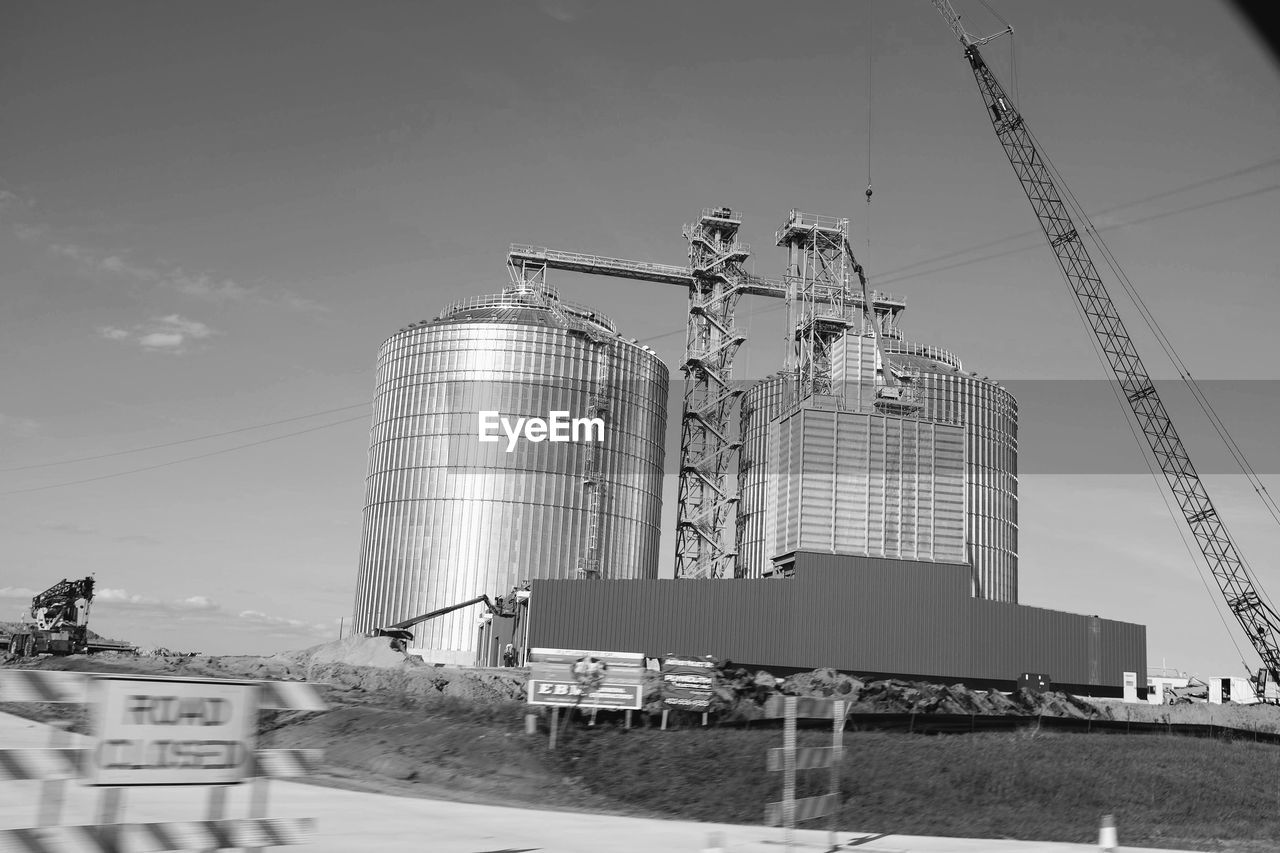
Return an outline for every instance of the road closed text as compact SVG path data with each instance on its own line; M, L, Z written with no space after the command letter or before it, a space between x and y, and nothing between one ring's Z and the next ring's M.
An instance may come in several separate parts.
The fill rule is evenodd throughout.
M141 740L113 739L99 743L96 759L99 767L105 770L131 769L130 770L191 768L209 770L224 770L240 767L248 761L248 755L242 742L231 740L186 739L182 740Z
M256 690L252 686L211 682L107 679L103 681L98 706L98 742L93 753L97 784L222 784L240 780L252 769L256 715Z

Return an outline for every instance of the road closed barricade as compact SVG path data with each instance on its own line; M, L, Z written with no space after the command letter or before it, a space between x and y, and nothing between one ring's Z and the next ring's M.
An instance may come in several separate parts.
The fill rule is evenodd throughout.
M312 684L12 670L0 672L0 702L51 702L88 704L93 725L93 742L88 748L70 748L64 728L53 728L47 749L0 749L0 781L42 781L37 827L0 830L0 851L100 850L115 853L172 850L254 849L303 843L316 830L313 818L268 818L267 813L267 779L304 775L319 768L322 750L256 750L257 719L260 708L320 711L327 707ZM186 786L207 792L206 820L159 823L120 823L125 789L149 786ZM69 779L100 789L99 819L94 825L60 826L64 786ZM225 815L228 786L251 783L249 818L230 819Z

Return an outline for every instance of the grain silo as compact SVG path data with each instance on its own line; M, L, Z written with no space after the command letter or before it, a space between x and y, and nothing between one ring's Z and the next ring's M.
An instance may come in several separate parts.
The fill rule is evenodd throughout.
M1011 393L996 382L965 371L959 359L940 348L898 340L886 342L890 358L910 379L925 416L961 424L966 434L966 537L969 563L973 569L974 595L979 598L1016 603L1018 599L1017 401Z
M760 577L768 563L766 555L766 511L769 440L769 425L795 397L795 377L780 371L755 383L742 396L740 430L742 445L739 457L738 485L740 498L737 515L737 552L734 576L738 578Z
M606 316L563 301L549 288L518 287L453 304L433 320L412 324L390 337L380 348L354 619L356 631L367 631L485 594L496 597L525 580L544 578L657 578L668 372L653 350L622 338ZM432 662L470 664L476 660L478 605L416 625L413 646Z
M940 348L907 342L896 326L901 303L893 302L895 310L881 318L881 341L902 383L909 386L919 407L911 417L964 429L964 561L971 566L973 593L977 598L1016 603L1017 599L1017 401L999 384L964 371L959 358ZM741 428L743 444L739 477L741 500L739 507L737 577L761 577L774 571L775 549L782 546L770 536L770 516L780 473L769 472L769 427L794 407L793 379L778 373L759 382L744 394ZM857 413L875 410L876 385L883 382L874 337L856 329L837 342L833 349L833 377L841 391L841 408ZM889 556L883 540L849 552ZM848 519L832 517L830 524L843 526Z

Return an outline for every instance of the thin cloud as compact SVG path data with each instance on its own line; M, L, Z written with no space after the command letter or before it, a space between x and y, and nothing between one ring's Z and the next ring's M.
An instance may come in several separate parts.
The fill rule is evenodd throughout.
M0 413L0 430L11 435L21 438L27 438L36 435L39 431L40 424L33 419Z
M0 590L0 597L7 598L29 599L33 597L37 594L35 590L23 587L2 587Z
M219 332L201 322L192 320L177 314L170 314L136 326L131 331L113 326L101 326L96 329L99 336L110 341L135 344L146 351L180 354L186 352L190 343L207 339Z
M95 600L99 602L110 602L118 604L126 604L146 606L156 606L161 603L156 599L136 594L130 594L126 590L106 587L98 587L95 591Z
M153 597L130 593L126 590L107 587L98 587L95 591L94 602L137 610L145 610L166 613L186 613L194 611L217 612L222 610L221 605L206 596L196 595L180 599L162 600Z
M46 522L39 525L43 529L69 536L98 538L115 542L131 544L153 545L160 544L160 541L152 537L140 534L113 535L94 528L87 527L73 522Z
M48 230L42 226L35 226L24 224L16 224L14 227L14 234L21 240L25 242L37 242L43 240Z
M271 285L253 286L207 271L192 272L178 265L162 261L144 264L132 259L128 251L104 251L73 242L54 239L47 226L21 224L13 226L15 234L23 241L42 244L49 253L75 261L87 274L120 279L215 304L251 302L257 304L275 305L297 312L323 312L328 310L324 305L281 286ZM5 207L0 200L0 211Z
M540 12L562 23L573 23L586 11L586 3L582 0L538 0L536 6Z
M238 615L240 619L261 627L275 629L271 636L285 636L297 634L306 636L313 635L327 636L333 633L333 626L320 623L310 623L303 620L271 615L255 610L243 610ZM340 624L338 620L334 620L334 624ZM288 633L280 633L282 629Z

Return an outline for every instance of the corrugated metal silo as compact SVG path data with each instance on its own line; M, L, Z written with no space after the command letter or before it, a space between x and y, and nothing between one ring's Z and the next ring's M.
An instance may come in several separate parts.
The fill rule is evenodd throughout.
M357 632L386 625L484 594L501 595L526 578L576 578L585 570L606 578L653 578L657 576L668 370L650 349L622 339L608 319L588 309L561 302L552 290L524 288L454 304L431 321L414 324L391 336L380 348L354 620ZM432 662L471 664L475 658L477 608L466 608L415 626L415 643ZM481 412L494 412L513 427L519 418L549 419L555 411L584 419L598 415L605 422L603 442L588 428L567 440L536 440L537 430L514 442L489 418L490 441L480 441Z
M740 412L740 431L742 446L740 451L738 484L740 497L737 516L737 555L735 569L735 578L760 578L772 555L766 555L766 499L769 447L769 423L782 414L783 410L794 397L795 377L781 372L757 382L743 394Z
M896 366L911 373L917 399L923 405L917 417L962 425L965 433L965 536L967 560L973 569L974 594L979 598L1007 602L1017 602L1017 399L996 383L964 372L960 360L944 349L904 341L896 330L882 339ZM744 394L741 427L742 443L737 577L759 577L774 570L767 541L768 424L780 416L786 407L790 382L780 374L761 381ZM833 379L841 385L844 407L854 411L870 410L875 400L873 376L879 362L873 337L852 333L836 342L833 352Z
M894 362L915 374L913 384L927 416L962 424L966 434L967 538L970 563L974 571L974 596L995 601L1017 603L1018 579L1017 401L1007 389L995 382L964 371L959 360L943 349L893 340L887 347Z

